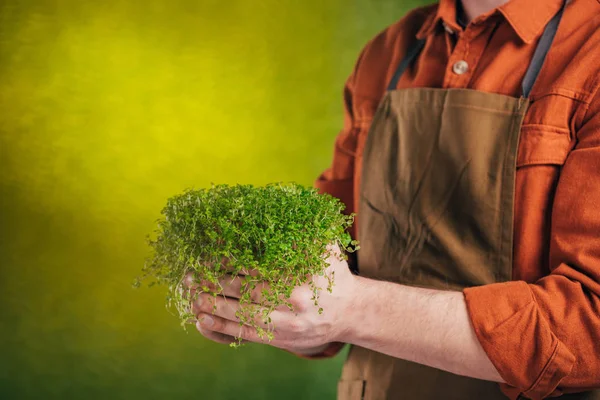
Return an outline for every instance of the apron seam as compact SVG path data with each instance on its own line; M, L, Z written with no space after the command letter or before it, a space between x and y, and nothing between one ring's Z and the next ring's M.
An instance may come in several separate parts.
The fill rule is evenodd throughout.
M511 110L500 110L486 107L478 106L474 106L463 104L451 104L447 105L442 105L443 107L448 108L462 108L472 110L481 111L485 111L496 114L507 115L511 115L518 116L521 114L517 111ZM432 104L427 101L417 100L413 101L402 99L402 104L409 104L416 105L423 104L428 106ZM493 94L492 92L488 94Z
M510 250L509 267L508 276L501 276L503 270L501 257L498 258L497 263L500 264L496 266L496 281L504 281L512 279L513 272L512 255L514 244L514 236L511 232L511 248L507 250L503 239L505 235L506 224L500 223L501 225L499 241L500 239L500 254L504 254ZM507 146L505 157L504 156L505 164L503 170L502 188L506 187L508 179L507 176L507 172L509 173L512 180L513 180L511 197L512 199L512 210L514 213L514 177L515 179L516 166L508 165L510 156L511 146ZM502 206L500 220L504 222L506 210L504 206L507 197L506 193L503 193L502 198ZM519 115L521 114L513 113L509 130L511 133L515 130L516 120ZM517 147L518 152L518 143L520 139L520 126L518 130ZM514 229L514 222L510 224L512 229ZM515 155L515 162L516 160L516 153ZM511 174L511 168L513 171Z

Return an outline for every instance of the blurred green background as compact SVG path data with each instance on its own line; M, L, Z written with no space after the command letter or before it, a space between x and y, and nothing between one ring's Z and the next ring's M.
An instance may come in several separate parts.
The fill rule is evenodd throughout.
M148 253L144 238L152 229L166 198L189 187L205 187L211 182L264 184L275 181L294 181L308 185L330 164L334 139L342 123L342 87L362 46L376 33L424 1L368 0L232 0L159 0L131 1L3 0L0 9L0 399L166 399L333 399L344 355L325 361L308 361L265 346L249 346L236 350L210 343L191 328L187 334L164 308L164 290L158 288L134 290L130 286Z

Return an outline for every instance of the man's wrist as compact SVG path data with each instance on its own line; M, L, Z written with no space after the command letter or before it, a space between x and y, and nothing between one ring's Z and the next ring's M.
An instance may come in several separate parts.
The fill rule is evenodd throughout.
M364 331L367 320L367 316L370 312L370 307L374 299L376 293L373 293L378 281L371 279L358 276L355 276L353 288L350 292L353 296L346 306L344 312L344 317L342 321L343 325L338 335L335 340L341 342L352 344L357 344L360 339L365 333Z

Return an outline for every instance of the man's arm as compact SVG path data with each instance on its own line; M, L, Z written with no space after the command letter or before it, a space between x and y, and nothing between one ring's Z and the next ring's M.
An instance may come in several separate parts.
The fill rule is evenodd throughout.
M358 278L356 303L352 310L346 341L384 354L451 372L463 376L499 382L503 381L480 344L471 325L464 298L463 293L409 287L389 282Z

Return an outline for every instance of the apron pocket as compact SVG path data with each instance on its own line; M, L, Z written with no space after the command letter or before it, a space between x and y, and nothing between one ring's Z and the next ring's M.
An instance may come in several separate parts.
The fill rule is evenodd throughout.
M354 379L356 380L340 380L338 383L338 389L337 396L338 400L363 400L366 383L366 381L362 380Z

